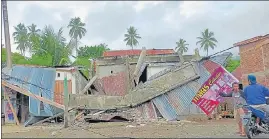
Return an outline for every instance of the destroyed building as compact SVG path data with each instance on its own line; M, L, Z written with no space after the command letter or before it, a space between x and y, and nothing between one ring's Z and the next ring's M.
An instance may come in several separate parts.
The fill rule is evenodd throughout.
M154 120L159 117L163 117L167 120L174 120L183 119L191 115L204 115L200 108L191 102L200 87L210 76L213 71L220 66L225 66L231 53L225 53L215 56L198 60L192 56L180 56L172 50L147 50L143 49L136 54L133 52L121 55L108 56L109 52L105 53L103 58L95 59L95 76L91 79L93 83L89 89L90 93L84 93L84 89L88 90L86 86L92 82L81 84L80 90L75 87L76 93L73 93L73 85L72 76L68 79L71 84L69 90L71 90L69 102L69 108L78 108L93 111L101 111L99 114L91 115L97 118L105 120L117 116L124 117L124 113L130 114L134 117L125 117L128 119L132 118L137 119ZM63 70L62 68L53 68L44 68L32 67L14 66L11 71L6 72L8 76L2 79L2 84L12 90L29 96L29 112L32 116L25 124L25 125L37 122L46 117L54 116L60 113L66 107L62 104L63 98L55 99L55 88L62 78L61 72L68 70L73 73L72 69ZM186 62L181 62L183 57ZM41 101L45 103L43 108ZM44 89L39 89L41 85ZM27 81L27 84L21 81ZM17 78L12 78L14 76Z
M201 114L204 112L194 104L190 103L200 87L210 76L213 71L220 66L225 66L229 57L231 56L231 53L224 53L204 60L196 61L190 61L193 57L188 60L182 65L180 65L180 59L175 52L160 54L154 54L154 50L148 50L147 51L147 55L140 69L139 80L140 84L135 84L132 76L134 72L134 69L139 58L138 56L139 52L138 51L135 57L135 51L132 55L132 49L127 53L126 51L120 52L109 52L104 53L104 58L96 60L96 75L99 76L99 80L94 83L98 83L99 88L96 90L103 90L102 94L90 96L72 96L70 102L73 105L84 106L88 108L104 110L131 107L139 111L142 118L150 120L162 117L168 120L173 120L185 118L190 115ZM128 83L130 87L128 89ZM155 50L155 52L160 50Z
M25 95L21 92L29 92L41 97L43 97L51 101L56 103L60 106L63 105L64 79L65 74L67 75L68 87L68 92L72 94L76 93L87 84L87 80L76 67L63 66L53 67L28 66L22 65L15 65L9 70L5 68L2 71L2 81L4 81L5 90L2 88L3 92L8 94L11 102L19 118L19 122L27 125L35 122L46 117L52 116L58 113L63 111L63 110L52 105L50 105L45 102L44 103L38 99L34 97L30 97ZM4 109L5 119L6 123L16 123L15 118L11 110L6 97L5 96L4 103ZM11 86L19 87L20 91L15 89ZM76 83L75 80L79 80L81 82Z

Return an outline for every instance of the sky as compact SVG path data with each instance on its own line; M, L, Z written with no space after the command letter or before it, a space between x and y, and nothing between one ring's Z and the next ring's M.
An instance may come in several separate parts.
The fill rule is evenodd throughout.
M87 33L81 40L80 46L89 45L94 45L102 43L106 43L110 49L118 50L125 49L130 49L123 40L128 27L133 26L137 29L138 34L142 37L136 49L140 49L145 46L148 49L174 49L177 41L181 38L187 41L189 49L186 54L194 54L194 49L201 46L196 45L197 37L201 36L201 32L207 28L215 34L215 38L218 40L217 47L213 50L209 50L209 55L233 46L234 43L260 35L264 35L269 33L269 2L267 1L212 1L127 1L123 2L117 1L62 1L7 1L10 30L11 35L14 31L14 26L20 23L24 23L25 25L36 24L38 28L42 29L46 25L52 25L56 31L61 27L64 27L64 36L69 40L67 25L71 18L76 17L80 17L86 24ZM11 36L12 50L13 52L17 51L12 37ZM233 54L238 55L238 48L230 50ZM199 54L204 55L207 54L201 49Z

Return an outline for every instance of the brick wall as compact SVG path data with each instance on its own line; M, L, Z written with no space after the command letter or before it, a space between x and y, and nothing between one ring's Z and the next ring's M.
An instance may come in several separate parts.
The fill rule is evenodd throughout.
M126 73L124 72L119 72L114 75L104 77L100 80L102 80L103 87L106 95L113 96L124 96L126 94L127 90L126 77Z
M269 43L265 43L264 45L265 40L269 40L269 36L268 38L254 42L241 46L239 48L241 60L242 84L243 83L245 87L248 84L247 77L248 74L254 74L257 78L257 82L266 86L269 87L269 73L267 72L269 69Z

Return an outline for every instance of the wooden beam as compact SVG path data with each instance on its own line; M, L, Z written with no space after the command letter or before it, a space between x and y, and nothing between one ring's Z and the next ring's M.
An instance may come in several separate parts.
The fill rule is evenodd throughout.
M20 125L16 112L14 108L8 95L7 92L6 88L3 86L4 93L7 99L12 112L17 125Z
M95 75L84 88L83 90L78 93L81 94L82 94L86 92L97 78L97 76Z
M133 72L134 78L135 80L138 85L139 76L138 78L138 75L142 66L145 61L146 57L146 49L144 46L142 49L142 52L141 52L138 60L137 63L134 73Z
M63 109L65 108L65 106L55 102L42 97L34 94L30 92L29 91L16 86L11 84L7 82L2 80L2 85L3 85L12 89L20 93L30 97L34 98L43 102L49 104L58 108Z

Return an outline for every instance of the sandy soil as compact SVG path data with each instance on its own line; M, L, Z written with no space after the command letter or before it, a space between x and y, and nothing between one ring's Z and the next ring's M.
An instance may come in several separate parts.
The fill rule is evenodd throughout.
M77 123L73 125L68 128L63 128L63 125L59 124L56 125L50 124L39 126L26 127L10 126L6 125L2 127L2 138L9 138L17 137L28 138L38 137L47 138L70 138L74 137L87 138L95 138L128 137L155 138L176 138L207 137L211 137L222 138L220 137L229 138L238 138L239 136L235 134L236 128L235 121L232 119L221 119L223 120L202 122L178 121L174 122L160 121L144 123L130 123L126 122L124 123L120 122L100 123ZM259 136L263 138L265 136Z

